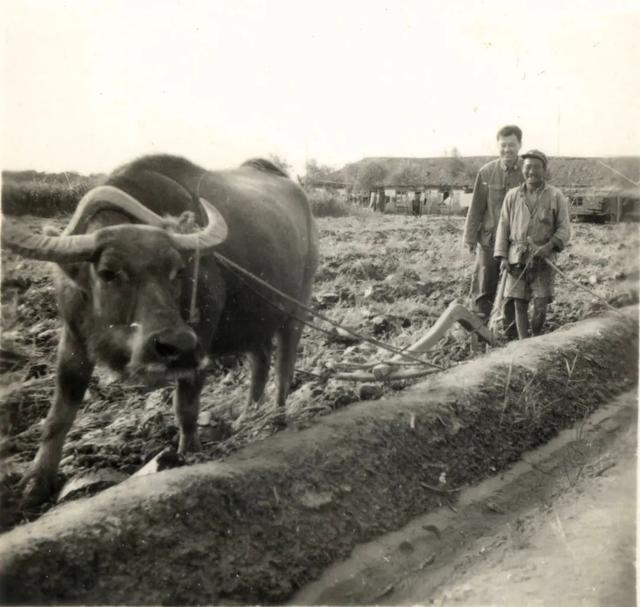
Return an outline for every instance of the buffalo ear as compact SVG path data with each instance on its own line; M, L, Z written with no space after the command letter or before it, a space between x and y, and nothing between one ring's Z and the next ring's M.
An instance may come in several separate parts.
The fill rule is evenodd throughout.
M83 293L88 294L90 293L89 263L75 263L71 264L57 264L63 274L71 280Z

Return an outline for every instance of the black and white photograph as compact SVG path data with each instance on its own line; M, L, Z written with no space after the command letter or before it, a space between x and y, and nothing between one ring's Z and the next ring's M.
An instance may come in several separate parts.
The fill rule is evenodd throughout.
M413 605L443 607L626 607L637 605L637 488L640 232L640 4L635 0L397 0L4 0L1 4L0 384L0 603L8 605Z

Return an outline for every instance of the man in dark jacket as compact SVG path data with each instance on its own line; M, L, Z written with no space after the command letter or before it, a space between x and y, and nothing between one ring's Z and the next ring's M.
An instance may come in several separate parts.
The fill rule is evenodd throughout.
M514 125L508 125L501 128L497 134L499 158L488 163L479 170L475 183L472 199L465 223L463 239L465 245L476 257L471 286L471 294L476 312L488 321L491 313L497 289L500 265L493 257L496 231L503 201L507 191L523 183L522 162L518 157L522 142L522 130ZM505 325L507 336L511 338L517 337L514 319L513 301L505 309Z

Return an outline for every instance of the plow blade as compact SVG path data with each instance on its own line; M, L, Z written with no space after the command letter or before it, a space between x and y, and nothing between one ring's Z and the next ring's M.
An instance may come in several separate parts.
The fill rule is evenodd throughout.
M426 352L433 348L446 334L456 322L468 331L476 334L489 345L496 345L497 339L493 332L487 328L481 318L454 300L436 322L422 338L404 351L409 354L414 355ZM421 367L417 366L403 369L398 368L407 365L406 358L400 353L388 361L376 365L367 370L337 373L335 377L338 379L354 381L385 381L414 378L437 372L438 369Z

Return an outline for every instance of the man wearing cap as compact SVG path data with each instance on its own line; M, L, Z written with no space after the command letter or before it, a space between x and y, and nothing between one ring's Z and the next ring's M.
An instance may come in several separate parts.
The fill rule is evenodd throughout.
M505 196L497 229L494 256L500 264L500 270L508 272L505 288L505 299L515 301L515 315L518 337L524 340L529 334L528 304L532 298L534 306L531 327L532 335L541 334L546 317L547 306L553 299L553 270L544 259L554 259L557 252L563 250L570 238L569 206L567 200L559 189L546 183L547 156L539 150L530 150L521 156L523 163L522 171L525 182L521 186L511 189Z
M490 316L496 294L499 274L499 263L493 258L496 229L506 191L523 183L522 162L518 157L522 139L522 130L514 125L508 125L501 128L497 134L499 158L484 165L479 171L476 179L472 198L466 219L463 238L464 243L471 253L475 253L475 264L471 284L471 294L476 312L488 320ZM513 303L511 301L504 309L508 337L515 338Z

